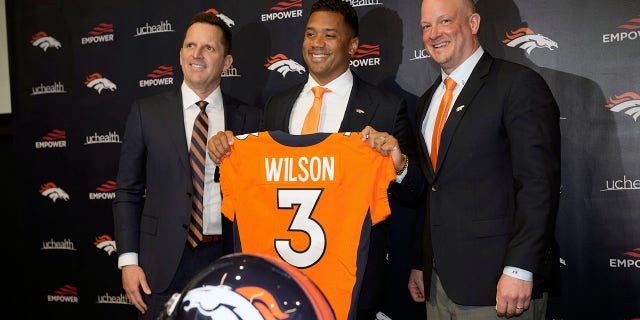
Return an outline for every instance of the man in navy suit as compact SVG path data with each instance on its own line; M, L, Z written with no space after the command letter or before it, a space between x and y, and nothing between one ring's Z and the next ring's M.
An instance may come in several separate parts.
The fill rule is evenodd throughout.
M419 100L417 107L417 125L421 172L427 183L423 197L424 214L416 229L414 263L408 286L415 301L427 301L427 318L432 319L492 319L516 316L520 319L541 319L545 318L550 271L556 263L554 232L560 192L560 145L559 110L552 93L542 77L527 67L495 58L481 48L477 35L481 22L472 0L423 0L421 10L422 39L430 56L441 68L441 75ZM440 123L437 118L449 78L454 81L451 104L438 141L434 128ZM407 183L419 181L409 167L406 177Z
M181 88L133 102L128 118L120 158L116 194L113 204L115 237L119 253L118 266L122 271L122 284L129 300L140 311L139 319L156 319L173 293L181 291L195 274L230 250L225 250L226 235L230 233L231 222L223 218L220 213L221 197L215 164L207 157L205 161L203 211L203 241L194 248L187 240L192 207L193 188L189 156L189 150L194 121L201 110L195 103L205 100L209 136L221 130L233 130L239 133L255 132L260 126L261 110L247 105L221 92L220 85L222 72L231 66L231 31L224 21L211 13L198 13L193 18L187 29L180 52L180 62L184 78Z
M392 149L403 150L407 155L399 153L394 155L394 162L397 172L403 174L409 157L414 156L414 136L407 112L406 102L400 97L384 91L365 82L349 69L351 57L359 47L357 11L348 3L342 0L320 0L313 4L304 35L302 47L303 58L309 70L309 76L306 83L301 83L269 98L264 110L264 130L280 130L296 135L301 134L305 117L314 99L312 87L319 86L332 90L323 96L323 104L317 132L362 132L369 135L369 144L385 155ZM383 221L372 228L370 247L360 296L355 298L358 302L358 310L351 310L349 319L367 319L375 319L377 311L381 310L383 304L386 261L388 249L388 226ZM217 135L209 141L209 150L211 158L217 163L230 153L228 144L235 133L229 131ZM395 192L395 188L390 186L390 191Z

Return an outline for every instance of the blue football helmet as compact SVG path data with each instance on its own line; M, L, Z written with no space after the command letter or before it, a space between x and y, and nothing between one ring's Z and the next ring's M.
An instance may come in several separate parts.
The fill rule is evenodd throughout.
M179 294L174 294L160 318L170 320L267 320L335 320L333 312L326 298L313 282L301 271L281 260L263 255L236 253L222 257L196 275Z

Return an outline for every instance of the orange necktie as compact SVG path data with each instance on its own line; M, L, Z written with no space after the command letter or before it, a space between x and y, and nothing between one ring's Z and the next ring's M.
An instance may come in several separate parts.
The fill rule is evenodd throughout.
M308 112L305 119L301 132L301 134L305 134L316 133L318 130L319 121L320 117L320 112L322 105L322 97L325 92L331 92L331 90L327 88L317 86L312 88L314 95L314 100L311 108Z
M456 82L450 77L444 80L446 89L439 106L436 120L432 137L431 152L430 157L432 165L435 172L437 161L441 134L447 118L451 105L453 94L453 90L456 86Z

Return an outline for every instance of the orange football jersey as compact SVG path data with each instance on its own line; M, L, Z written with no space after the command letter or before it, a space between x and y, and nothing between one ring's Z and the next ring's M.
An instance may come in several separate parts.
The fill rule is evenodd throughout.
M371 226L387 218L390 212L386 189L396 176L391 156L384 157L360 139L360 133L322 133L307 135L290 135L281 131L264 132L235 136L231 155L223 160L220 166L220 183L223 196L222 213L235 223L238 232L235 236L237 250L247 253L266 254L280 258L305 272L317 285L326 296L339 320L346 320L358 297L367 256Z

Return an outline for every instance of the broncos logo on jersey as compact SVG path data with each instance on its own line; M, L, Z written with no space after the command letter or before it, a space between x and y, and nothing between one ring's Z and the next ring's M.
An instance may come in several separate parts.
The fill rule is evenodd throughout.
M288 72L297 72L298 74L302 74L307 70L301 65L293 60L288 58L285 54L276 54L268 59L266 64L264 66L270 70L274 70L282 74L284 78Z
M241 287L234 289L225 285L212 286L211 284L189 290L183 300L185 313L194 308L201 314L207 316L213 320L221 319L230 320L266 320L268 319L281 320L289 318L288 314L280 309L276 300L270 292L263 288L255 287Z
M550 50L554 50L554 48L559 48L556 42L540 34L535 34L531 29L527 28L521 28L510 33L505 35L508 38L501 41L510 47L518 47L525 50L529 55L533 49L538 48L547 48Z

